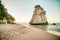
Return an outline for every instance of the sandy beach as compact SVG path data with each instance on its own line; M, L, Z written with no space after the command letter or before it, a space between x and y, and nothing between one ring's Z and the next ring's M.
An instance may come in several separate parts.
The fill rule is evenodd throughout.
M39 29L32 27L28 27L18 24L0 24L0 40L59 40L57 36L50 34L47 32L40 29Z

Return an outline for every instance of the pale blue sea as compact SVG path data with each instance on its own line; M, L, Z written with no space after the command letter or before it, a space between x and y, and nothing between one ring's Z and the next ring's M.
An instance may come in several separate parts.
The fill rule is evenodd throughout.
M45 25L28 25L31 27L35 27L39 29L41 29L47 32L55 35L60 36L60 23L56 23L56 25L51 24Z
M60 23L56 23L56 25L51 24L45 25L31 25L29 26L33 26L37 28L45 30L49 30L53 31L60 32Z

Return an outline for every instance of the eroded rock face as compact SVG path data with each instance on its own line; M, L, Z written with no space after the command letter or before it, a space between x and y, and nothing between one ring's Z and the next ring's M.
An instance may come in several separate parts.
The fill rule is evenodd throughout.
M32 18L30 22L30 24L48 24L46 16L46 12L40 5L36 5L35 8Z

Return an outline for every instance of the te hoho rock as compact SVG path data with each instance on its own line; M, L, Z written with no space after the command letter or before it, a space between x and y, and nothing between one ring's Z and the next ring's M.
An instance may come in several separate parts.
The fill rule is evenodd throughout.
M48 24L46 15L46 11L39 5L37 5L33 8L35 8L33 13L32 20L31 18L30 24Z

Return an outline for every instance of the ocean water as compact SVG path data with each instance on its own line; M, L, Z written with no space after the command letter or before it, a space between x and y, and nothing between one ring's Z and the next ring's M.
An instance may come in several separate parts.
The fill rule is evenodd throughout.
M30 27L34 27L47 31L50 33L60 36L60 23L56 23L56 25L51 24L45 25L29 25Z
M29 25L31 26L44 30L49 30L53 31L60 32L60 23L56 23L56 25L51 24L45 25Z

